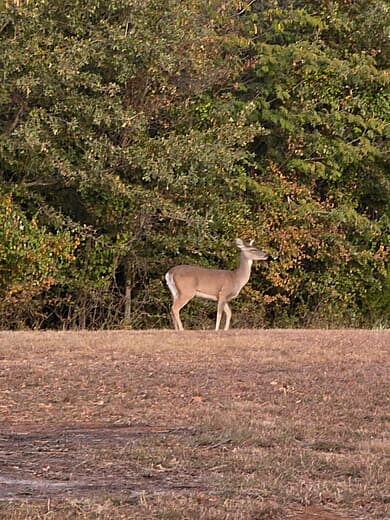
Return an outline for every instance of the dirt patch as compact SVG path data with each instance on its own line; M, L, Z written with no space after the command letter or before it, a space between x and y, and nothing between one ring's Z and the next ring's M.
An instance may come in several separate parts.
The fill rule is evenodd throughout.
M385 519L389 512L389 382L388 378L390 333L386 331L232 331L228 333L150 331L144 332L60 333L0 333L0 519L44 518L175 518L332 520Z
M122 426L107 427L95 426L87 428L68 426L44 431L15 431L10 432L0 431L0 448L2 472L0 478L0 500L31 497L37 500L46 500L50 498L95 496L100 494L131 497L136 497L146 493L161 493L168 490L202 489L200 483L196 482L193 474L189 480L188 475L177 473L168 477L162 467L158 467L156 471L138 471L119 463L115 465L99 455L105 451L123 453L136 438L148 438L148 442L153 442L151 437L160 436L162 440L168 435L184 435L189 433L182 429L164 429L145 426L134 427Z

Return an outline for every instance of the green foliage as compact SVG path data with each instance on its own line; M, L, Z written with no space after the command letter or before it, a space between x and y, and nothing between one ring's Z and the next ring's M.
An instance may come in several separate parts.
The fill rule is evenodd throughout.
M2 58L2 81L0 85L0 168L4 219L12 211L22 223L24 232L12 233L18 256L12 257L11 241L3 240L4 267L0 282L4 294L18 294L17 302L34 300L34 307L21 306L17 326L84 327L152 327L168 325L169 296L161 277L174 263L199 263L213 267L234 266L233 237L251 238L278 259L255 272L251 284L236 303L235 325L250 326L278 325L371 325L388 323L389 307L388 243L389 239L389 180L386 170L389 115L388 74L386 68L388 6L380 0L303 2L270 0L252 3L194 0L184 3L131 0L66 2L39 0L0 7L0 54ZM205 324L214 308L201 306ZM38 257L36 270L27 262L31 253ZM2 326L15 326L6 316ZM59 249L54 261L48 252Z
M39 226L35 218L28 220L11 196L0 193L0 291L1 326L14 326L23 325L23 312L30 307L34 306L35 300L54 285L64 281L67 268L75 261L74 250L77 245L67 231L51 233L45 227ZM34 317L30 315L32 323L36 324Z

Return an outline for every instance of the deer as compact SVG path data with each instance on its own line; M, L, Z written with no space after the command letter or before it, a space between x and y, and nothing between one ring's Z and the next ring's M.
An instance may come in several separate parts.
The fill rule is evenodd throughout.
M264 261L268 259L268 254L254 247L252 239L246 244L238 237L235 242L240 251L240 261L238 267L234 270L222 270L206 268L194 265L178 265L172 268L166 273L165 278L173 299L173 303L171 307L171 315L175 330L184 330L180 317L180 310L191 300L196 297L217 301L217 313L215 331L219 330L223 313L225 313L225 322L224 331L229 329L232 313L228 303L239 295L241 290L249 280L253 261Z

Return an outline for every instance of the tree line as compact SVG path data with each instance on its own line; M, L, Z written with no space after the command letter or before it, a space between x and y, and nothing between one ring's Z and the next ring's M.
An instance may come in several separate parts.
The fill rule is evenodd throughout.
M234 327L387 326L390 317L389 230L389 177L387 168L389 127L389 8L384 0L259 0L253 1L177 0L23 0L0 3L0 56L2 72L0 87L0 328L51 328L168 327L170 296L162 277L176 263L197 263L207 267L232 268L238 260L234 238L251 239L275 259L254 271L250 282L235 303ZM212 326L215 306L194 301L183 314L188 326Z

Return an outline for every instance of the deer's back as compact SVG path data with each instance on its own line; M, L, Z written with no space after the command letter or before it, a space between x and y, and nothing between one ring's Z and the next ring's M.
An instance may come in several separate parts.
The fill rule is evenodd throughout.
M186 265L180 265L172 268L169 272L172 276L176 285L180 290L182 285L192 290L207 294L210 291L220 291L227 285L231 286L234 285L234 279L232 271L210 269L196 266Z

